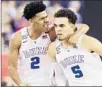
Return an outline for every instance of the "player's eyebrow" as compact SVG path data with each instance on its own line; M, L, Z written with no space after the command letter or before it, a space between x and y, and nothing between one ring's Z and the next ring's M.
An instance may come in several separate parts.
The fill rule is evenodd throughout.
M55 27L58 25L54 24Z
M48 17L48 15L45 16L40 18L40 19L44 19Z
M55 28L57 26L64 27L66 25L64 24L58 24L60 25L54 24Z

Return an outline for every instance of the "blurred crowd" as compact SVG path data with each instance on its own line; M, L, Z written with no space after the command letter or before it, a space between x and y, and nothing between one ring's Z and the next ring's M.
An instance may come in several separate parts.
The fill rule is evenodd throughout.
M30 2L31 1L26 1L22 0L22 1L17 0L15 1L2 1L2 31L1 29L2 33L1 31L2 45L1 44L2 48L2 80L4 80L5 76L8 76L7 67L7 54L9 43L10 38L13 33L21 29L21 28L29 26L30 23L22 16L23 12L23 10L26 4ZM59 1L55 0L51 0L47 1L43 1L44 3L47 7L48 16L51 21L53 21L53 16L55 12L62 8L68 8L75 12L75 15L76 13L78 20L77 18L77 23L82 23L83 21L81 13L81 11L80 11L83 5L82 1L70 1L64 0L66 1L62 0Z

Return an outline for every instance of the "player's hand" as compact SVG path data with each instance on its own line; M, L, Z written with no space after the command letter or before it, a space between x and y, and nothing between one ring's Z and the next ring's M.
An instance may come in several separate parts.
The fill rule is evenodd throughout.
M89 30L89 26L86 24L77 24L75 25L77 30L76 31L73 35L70 36L69 41L70 44L76 44L78 40L80 37L81 36L87 32Z
M78 38L73 35L71 37L70 35L69 42L70 44L75 45L76 45L76 44L78 40Z
M27 83L24 82L20 83L19 87L20 86L31 86Z
M81 29L84 34L88 32L89 28L90 27L86 24L75 24L76 27L79 31Z

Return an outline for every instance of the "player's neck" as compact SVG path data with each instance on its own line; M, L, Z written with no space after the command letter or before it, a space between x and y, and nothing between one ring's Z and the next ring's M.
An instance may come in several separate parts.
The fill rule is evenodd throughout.
M43 33L35 30L38 30L33 28L35 27L30 26L28 28L29 37L32 39L36 39Z
M72 46L73 48L73 43L72 45L69 41L69 39L66 39L62 41L61 42L64 47Z

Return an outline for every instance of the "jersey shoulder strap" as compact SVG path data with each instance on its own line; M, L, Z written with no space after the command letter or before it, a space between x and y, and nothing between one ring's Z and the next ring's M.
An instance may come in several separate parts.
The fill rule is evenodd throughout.
M27 42L28 34L28 28L26 27L24 28L22 28L21 31L21 35L22 43L23 43Z

